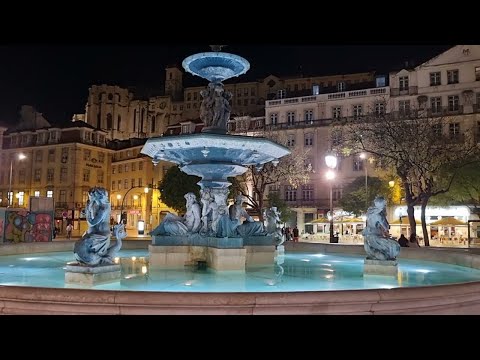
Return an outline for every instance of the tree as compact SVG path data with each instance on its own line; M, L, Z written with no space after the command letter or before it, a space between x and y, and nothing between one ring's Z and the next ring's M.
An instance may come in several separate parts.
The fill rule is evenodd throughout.
M387 181L377 177L367 177L368 191L368 198L365 202L365 197L366 193L365 188L365 177L358 177L345 187L343 191L345 195L341 198L340 203L343 210L352 213L356 216L358 216L366 212L365 204L371 204L376 196L379 195L383 196L387 199L388 203L393 203L392 192Z
M473 138L471 129L466 129L461 135L458 131L459 125L455 122L456 118L442 116L438 117L429 116L425 110L375 115L371 114L359 119L349 119L344 124L334 125L332 132L332 141L339 147L351 153L362 151L372 154L376 159L375 165L382 169L393 169L402 182L410 225L413 232L416 227L414 215L414 206L421 205L421 220L425 245L429 247L429 241L425 218L425 209L430 198L448 191L457 174L458 170L471 163L477 163L479 156L479 148ZM455 132L451 131L450 124L456 124L453 128ZM444 134L449 128L449 135Z
M193 192L198 198L200 187L196 184L201 180L198 176L188 175L183 172L176 166L171 166L159 184L160 196L161 201L178 212L181 213L186 213L186 208L185 206L186 202L184 195L189 192Z
M458 171L458 173L451 185L450 189L446 194L441 194L433 199L432 200L432 204L443 206L454 205L464 205L469 207L471 212L476 214L480 214L480 167L474 163L466 166Z
M247 166L247 172L240 176L236 177L232 184L233 190L237 193L242 194L246 199L246 204L253 208L255 212L259 214L260 221L263 221L263 211L267 190L270 185L279 185L285 182L294 188L298 188L301 184L308 182L310 174L313 170L308 157L308 150L303 150L298 147L294 147L290 155L281 158L277 164L271 162L260 166ZM287 145L287 138L285 133L277 132L264 132L264 137L284 146Z

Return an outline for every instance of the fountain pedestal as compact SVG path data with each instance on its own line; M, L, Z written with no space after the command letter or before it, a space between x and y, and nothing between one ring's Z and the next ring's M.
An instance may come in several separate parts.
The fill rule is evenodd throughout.
M364 259L364 275L373 275L392 276L396 277L398 273L398 260L380 260Z
M93 286L104 283L119 281L121 278L121 269L120 265L88 266L79 264L78 262L67 263L65 270L65 284L74 284L88 286Z
M206 262L207 266L215 270L237 270L244 271L246 267L251 266L272 264L275 256L275 246L273 245L274 239L270 236L252 236L244 238L228 238L204 237L197 234L193 234L186 236L162 236L156 235L152 237L152 245L149 245L150 263L150 267L165 268L172 268L197 265L198 261Z

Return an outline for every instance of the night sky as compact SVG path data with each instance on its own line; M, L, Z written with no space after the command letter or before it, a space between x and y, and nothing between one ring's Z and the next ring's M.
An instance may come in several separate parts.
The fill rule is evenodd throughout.
M183 58L198 52L210 51L208 45L121 45L67 46L63 45L34 45L21 44L0 46L0 121L8 126L18 121L18 110L22 104L34 105L51 123L61 124L70 121L74 113L83 113L90 85L103 83L128 87L136 87L137 91L157 95L163 87L166 66L175 63L181 65ZM294 76L302 73L306 76L337 74L354 72L375 71L382 74L401 68L405 61L413 61L418 64L445 51L453 45L384 46L380 45L334 46L300 46L264 45L256 44L251 46L243 45L228 45L221 51L230 52L245 57L251 64L251 70L240 78L244 82L271 74L282 76ZM187 74L184 78L184 86L206 85L207 81Z

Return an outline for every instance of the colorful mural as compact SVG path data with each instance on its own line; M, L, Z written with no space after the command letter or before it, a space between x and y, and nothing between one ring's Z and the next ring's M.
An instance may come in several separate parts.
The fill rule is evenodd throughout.
M45 242L52 241L53 223L53 213L43 212L42 213L30 212L22 209L22 210L5 211L5 217L4 228L0 232L3 236L3 242L6 243L34 242Z

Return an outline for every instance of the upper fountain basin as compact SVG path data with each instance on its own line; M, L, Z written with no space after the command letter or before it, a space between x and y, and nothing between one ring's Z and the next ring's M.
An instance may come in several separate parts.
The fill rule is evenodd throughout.
M222 52L205 52L192 55L184 59L182 63L183 68L188 72L192 74L206 79L211 82L221 82L230 78L244 74L250 69L250 63L245 59L239 56L233 54Z
M260 165L277 160L291 153L289 149L268 139L255 137L231 135L223 135L207 133L198 133L194 134L150 138L145 144L140 153L150 156L155 164L161 160L172 162L182 166L193 164L205 164L205 163L216 164Z

